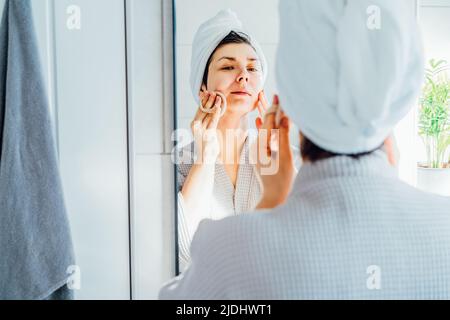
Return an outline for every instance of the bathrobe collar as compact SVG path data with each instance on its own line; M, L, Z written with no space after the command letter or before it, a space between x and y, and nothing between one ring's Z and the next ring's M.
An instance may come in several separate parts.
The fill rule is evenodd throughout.
M358 159L354 159L348 156L338 156L314 162L304 162L293 185L292 195L299 195L305 193L315 184L328 179L336 179L353 176L357 177L378 176L389 177L394 179L398 179L395 168L389 162L386 153L380 149L368 155L363 156Z

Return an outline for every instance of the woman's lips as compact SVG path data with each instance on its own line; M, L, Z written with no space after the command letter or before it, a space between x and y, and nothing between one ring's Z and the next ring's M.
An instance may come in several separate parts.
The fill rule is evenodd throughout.
M231 94L235 95L244 96L251 96L249 93L245 92L232 92Z

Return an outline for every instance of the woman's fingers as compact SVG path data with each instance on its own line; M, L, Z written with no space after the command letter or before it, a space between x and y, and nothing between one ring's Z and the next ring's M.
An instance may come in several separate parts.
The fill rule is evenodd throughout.
M258 130L262 127L263 123L262 119L259 117L255 120L256 129L257 128Z
M267 129L272 129L276 128L275 120L276 116L277 113L279 109L279 105L277 96L275 96L273 100L273 102L272 107L269 108L265 114L264 119L264 127L267 127Z
M210 93L206 91L205 92L201 92L200 97L202 105L203 107L206 104L210 96Z
M258 100L257 105L258 110L261 120L264 119L265 113L267 112L268 106L267 101L266 99L263 91L261 91L258 96Z
M217 106L212 116L212 118L209 123L207 129L209 129L216 130L217 128L218 122L219 122L222 109L219 104L219 106Z
M255 123L259 129L259 134L257 150L257 158L256 166L261 176L261 180L264 190L272 190L268 192L280 192L284 194L289 193L282 190L285 186L289 192L294 171L294 159L290 143L290 137L289 133L291 125L290 121L279 105L279 99L275 95L272 106L265 115L264 123L258 118ZM277 118L280 120L277 125ZM261 154L259 150L263 151Z
M265 114L265 112L262 106L261 102L258 102L257 107L258 108L259 118L263 119Z
M293 157L291 148L290 139L290 131L291 123L290 119L286 116L284 112L280 112L280 128L279 143L279 147L280 151L283 156L288 156L291 158Z
M260 94L260 101L263 108L263 111L266 113L269 108L269 104L265 96L265 95L263 90Z
M214 102L214 103L210 109L212 110L212 113L209 113L207 117L205 119L203 123L203 128L205 129L209 128L210 125L217 111L217 109L220 109L222 99L218 96L216 95ZM219 115L220 117L220 112Z
M393 166L396 167L397 163L396 149L395 144L395 139L394 135L391 134L385 141L384 144L384 148L387 154L389 163Z
M198 108L197 112L194 118L193 123L197 121L199 122L203 122L203 121L207 115L207 114L203 112L200 108Z
M203 108L199 107L198 106L196 116L193 118L196 118L197 120L197 118L201 120L204 119L204 118L206 114L202 109Z
M268 104L263 91L259 93L258 100L258 109L261 119L264 119L266 113L268 109L269 109Z
M212 93L211 93L207 101L203 106L204 109L210 111L213 107L215 103L217 95L218 94Z
M193 121L192 121L191 125L192 129L197 122L199 125L198 129L203 129L203 130L216 128L219 120L221 116L222 108L221 106L223 98L219 94L215 93L211 93L206 91L200 91L199 95L202 105L203 106L199 107Z
M221 98L221 103L220 105L222 112L220 116L222 117L226 112L227 108L227 99L224 94L218 91L217 93L216 91L217 96Z
M197 121L202 122L206 118L207 114L208 113L203 112L200 107L197 110L195 117L194 115L194 120L191 122L193 123ZM211 93L204 91L202 91L199 93L200 101L202 104L203 106L208 101L210 94Z
M261 147L265 148L267 151L267 155L271 157L272 151L276 151L279 149L273 145L277 141L277 136L272 136L273 130L278 129L276 125L276 116L278 112L279 108L279 101L277 96L274 96L273 103L272 107L266 112L263 122L259 120L256 121L261 125L259 131L260 140L259 142ZM271 141L274 139L276 141ZM263 131L260 130L263 129Z
M193 122L198 121L202 123L203 124L207 119L208 113L202 110L203 107L205 111L206 110L210 109L212 104L215 103L212 96L214 95L207 91L203 91L199 94L202 106L198 108L198 109Z
M265 148L267 151L267 155L270 157L272 149L271 151L272 130L275 129L275 113L270 113L266 114L265 119L260 129L260 135L262 139L260 140L261 146Z

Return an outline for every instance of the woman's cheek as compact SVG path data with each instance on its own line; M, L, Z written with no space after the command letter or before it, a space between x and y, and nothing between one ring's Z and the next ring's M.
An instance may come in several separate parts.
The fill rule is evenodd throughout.
M229 87L230 89L234 83L234 81L233 79L229 79L223 78L218 81L216 81L212 89L212 91L218 91L224 93L228 92L229 91Z
M253 88L255 88L256 93L259 94L263 89L263 84L262 77L260 76L258 76L254 78L251 83Z

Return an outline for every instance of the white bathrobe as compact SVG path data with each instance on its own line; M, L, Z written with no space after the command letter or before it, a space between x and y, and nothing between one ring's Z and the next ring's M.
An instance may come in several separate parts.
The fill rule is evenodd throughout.
M249 136L245 142L240 157L240 161L235 188L230 179L222 164L216 164L212 197L210 203L210 209L201 215L206 219L210 219L217 220L253 210L259 202L261 195L261 187L258 181L254 167L249 160L249 144L255 140ZM185 209L184 200L180 190L178 193L178 215L179 249L180 269L184 270L190 261L189 247L196 228L189 216L189 212ZM193 143L192 143L182 149L187 155L183 156L188 160L177 165L178 184L181 191L183 184L190 171L194 160Z
M349 157L337 157L302 166L287 203L275 209L227 218L219 221L205 220L201 223L192 243L191 252L192 264L185 273L166 284L160 291L160 298L165 299L450 299L450 199L422 192L400 181L388 163L386 156L381 150L357 160Z

